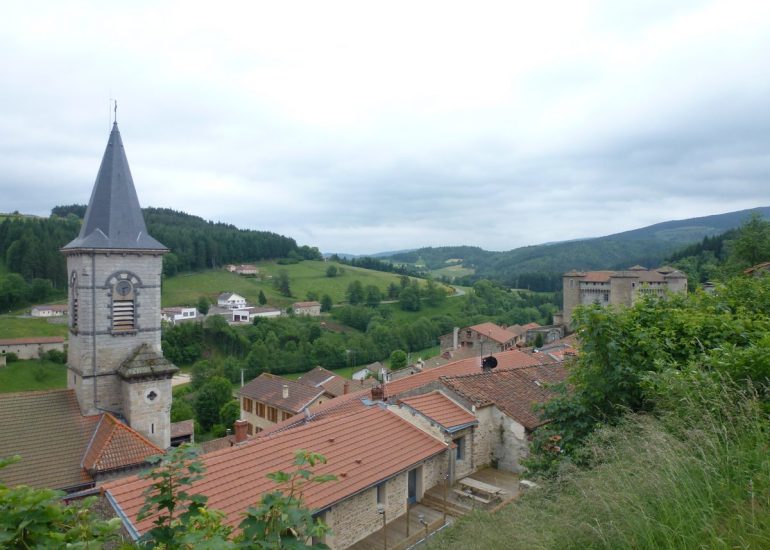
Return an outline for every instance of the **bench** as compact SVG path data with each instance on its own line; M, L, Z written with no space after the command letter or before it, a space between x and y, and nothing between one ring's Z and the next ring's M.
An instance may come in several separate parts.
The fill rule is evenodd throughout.
M489 504L491 500L471 493L465 492L459 489L453 489L454 493L461 497L468 498L484 504Z

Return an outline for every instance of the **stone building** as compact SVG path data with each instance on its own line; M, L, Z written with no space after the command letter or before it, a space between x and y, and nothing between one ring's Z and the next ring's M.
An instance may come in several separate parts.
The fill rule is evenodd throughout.
M636 265L624 271L592 271L588 272L572 271L563 275L563 310L561 318L563 324L569 328L571 324L573 311L577 306L596 304L604 306L630 306L641 296L650 295L663 296L666 292L679 293L687 293L687 276L680 271L666 266L653 270Z
M320 302L314 301L306 301L304 302L295 302L292 307L295 315L320 316L321 312L321 306Z
M18 359L33 359L42 358L46 352L53 350L65 352L65 340L61 337L31 337L28 338L0 339L0 355L4 356L7 354L12 353L16 355Z
M161 284L162 256L169 250L148 234L137 196L120 134L115 122L109 137L79 236L63 248L69 276L69 344L67 384L74 390L83 415L92 415L107 412L126 420L129 426L163 450L170 446L171 377L178 369L163 358L161 348Z
M473 350L477 353L491 354L515 348L518 341L523 338L523 334L519 334L490 322L480 324L463 328L455 328L453 332L440 337L440 347L441 351L464 349Z

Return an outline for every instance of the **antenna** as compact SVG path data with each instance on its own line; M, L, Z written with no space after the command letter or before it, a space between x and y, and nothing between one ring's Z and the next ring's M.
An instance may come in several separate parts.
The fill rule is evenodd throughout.
M114 121L113 121L116 125L117 119L117 101L115 98L114 103Z

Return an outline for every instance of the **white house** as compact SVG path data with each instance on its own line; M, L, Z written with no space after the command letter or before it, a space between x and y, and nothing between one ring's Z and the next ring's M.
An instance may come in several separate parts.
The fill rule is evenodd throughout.
M246 307L247 303L245 298L235 293L226 292L219 295L217 303L218 306L223 307L230 309L237 309Z
M236 308L232 310L232 322L251 322L256 317L278 317L282 314L282 310L272 307L260 307L248 306L246 307Z
M316 301L307 301L305 302L297 302L293 304L293 310L295 315L320 316L321 312L321 304Z
M197 318L197 308L193 307L173 307L169 308L161 308L161 316L162 320L175 324L180 321L192 320Z
M68 306L65 304L58 304L56 305L36 305L31 310L31 317L60 317L68 314Z

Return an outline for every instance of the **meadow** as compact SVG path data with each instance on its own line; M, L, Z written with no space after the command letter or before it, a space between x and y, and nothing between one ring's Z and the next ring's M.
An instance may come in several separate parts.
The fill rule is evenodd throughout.
M9 363L4 367L0 368L0 393L27 391L36 391L61 388L66 388L66 365L43 360L26 360Z
M215 303L218 295L223 292L234 292L243 296L249 303L256 304L260 290L264 292L269 304L281 308L285 308L294 302L306 300L309 292L314 292L321 296L329 293L334 303L344 302L346 289L351 282L358 280L363 286L372 285L377 286L384 294L390 283L399 283L400 278L396 274L374 271L330 262L305 260L296 264L280 265L273 261L259 262L255 264L260 270L259 277L244 277L228 272L223 268L193 273L185 273L163 280L162 307L195 305L201 295L205 295ZM282 270L286 270L290 279L291 297L283 296L273 288L272 280ZM344 273L335 277L326 277L326 269L332 264Z
M47 319L41 318L21 317L6 315L0 315L0 339L35 337L48 336L59 336L67 338L68 330L66 322L56 323L50 323Z

